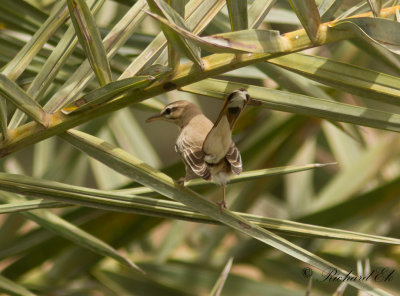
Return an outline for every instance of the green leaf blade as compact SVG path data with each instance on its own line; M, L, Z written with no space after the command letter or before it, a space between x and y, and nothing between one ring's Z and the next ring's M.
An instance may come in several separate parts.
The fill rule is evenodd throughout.
M1 275L0 276L0 292L8 293L6 294L8 295L12 294L13 295L30 296L33 296L38 295L33 293L24 287L16 283Z
M370 6L374 16L377 17L381 16L380 15L380 13L382 6L382 0L368 0L368 3Z
M78 41L73 24L71 24L60 41L50 55L37 75L32 82L27 91L28 95L31 95L34 100L38 100L43 97L61 69L71 55L78 42ZM10 121L9 126L10 129L14 129L21 125L26 119L26 115L18 109L13 115ZM97 13L103 4L105 0L93 0L88 3L91 7L93 14Z
M314 0L289 0L290 4L296 13L305 30L306 30L308 36L314 44L318 39L318 35L319 27L321 24L321 19L319 13L318 8Z
M40 105L29 96L16 84L9 79L4 75L0 73L0 93L7 99L17 107L37 122L44 126L48 126L49 117L47 113L43 109Z
M124 16L113 28L104 39L104 47L107 53L108 58L112 58L120 47L124 44L134 31L145 16L143 9L145 8L146 4L145 0L138 0L128 11ZM55 112L72 101L88 84L94 76L89 61L84 61L65 82L62 87L62 91L58 92L53 96L49 100L44 107L45 110L49 112Z
M152 83L154 79L150 76L135 76L137 77L128 78L109 83L85 95L79 99L70 104L66 106L61 110L64 114L68 114L79 111L84 111L106 102L117 95L122 93L127 90L132 90L136 89L143 88Z
M251 5L248 12L248 27L252 29L257 29L267 15L269 13L276 1L277 0L255 0Z
M169 27L162 24L162 29L170 45L174 47L188 58L198 65L202 70L204 67L201 58L200 48L192 42L183 38L178 34L170 29ZM150 8L155 14L147 12L152 16L158 19L157 17L166 18L169 23L188 30L185 20L170 6L165 2L161 0L147 0Z
M116 251L116 250L104 242L85 231L52 213L53 212L41 209L33 212L22 212L21 214L45 228L46 228L70 240L83 247L87 248L104 256L108 256L123 264L131 267L141 272L144 272L130 260ZM20 198L15 197L10 194L3 194L0 195L0 199L2 202L11 203L20 201Z
M58 3L53 12L31 39L5 67L2 72L5 75L11 80L14 81L20 76L43 46L48 40L65 21L68 16L68 10L66 7L65 3Z
M354 18L344 19L339 21L332 24L332 29L335 30L349 31L353 32L363 39L370 43L373 43L383 47L394 53L398 55L400 54L400 37L397 33L400 29L400 23L389 19L379 18L360 17L358 18Z
M108 165L119 172L124 174L132 178L136 181L168 197L181 202L196 210L205 214L229 226L279 250L313 266L323 271L331 268L335 268L339 274L345 276L347 272L303 249L276 235L271 232L267 231L252 223L229 211L225 210L221 212L219 207L215 204L205 199L201 196L186 188L175 184L172 179L118 148L97 138L81 132L75 131L70 131L62 137L67 141L94 158ZM364 282L350 282L352 286L362 289L373 295L390 295L382 290Z
M320 57L307 55L299 53L295 53L288 55L269 60L267 62L284 68L306 77L330 86L342 89L361 96L396 105L400 105L400 79L394 76L378 72L333 60Z
M275 53L285 51L285 46L278 31L262 30L253 29L217 34L209 36L200 37L170 22L164 18L154 14L148 13L151 16L184 38L189 39L200 47L208 51L218 53Z
M288 112L294 112L300 114L361 125L399 132L400 130L400 115L367 108L316 98L260 87L243 84L227 82L222 80L208 79L188 86L182 87L182 90L194 93L206 95L222 99L235 89L242 88L246 88L252 98L261 102L261 104L270 109Z
M248 29L248 21L247 4L247 0L227 0L227 4L232 31L244 30Z
M91 13L89 8L84 0L68 0L67 2L73 24L80 43L84 49L93 70L99 81L100 85L104 85L112 81L111 71L106 52L100 34L93 16Z
M183 204L173 201L136 195L135 193L147 194L155 192L147 187L133 189L129 191L112 191L92 189L83 187L20 175L0 173L0 186L2 190L41 199L23 201L19 200L8 204L0 205L0 213L9 213L34 210L34 209L55 208L72 205L86 206L111 211L117 211L162 217L209 223L217 223L214 219L193 211ZM278 231L282 233L315 238L335 239L380 244L387 244L400 245L400 239L366 234L285 220L281 219L265 217L245 213L235 212L239 215L264 228ZM280 173L289 173L297 171L295 166L290 170L279 169ZM186 185L190 188L196 188L200 185L196 182L190 182ZM240 181L247 181L247 175ZM270 172L277 171L277 169L270 169ZM258 171L249 173L253 175ZM300 165L299 170L304 167ZM234 182L239 182L238 178Z

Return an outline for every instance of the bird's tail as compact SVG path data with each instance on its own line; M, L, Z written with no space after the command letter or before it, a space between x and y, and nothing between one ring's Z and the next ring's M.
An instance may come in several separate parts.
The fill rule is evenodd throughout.
M206 156L205 159L208 163L217 163L227 154L232 142L232 130L239 116L249 102L250 98L248 92L244 89L238 89L230 94L225 100L223 107L213 127L208 134L203 144L203 150Z

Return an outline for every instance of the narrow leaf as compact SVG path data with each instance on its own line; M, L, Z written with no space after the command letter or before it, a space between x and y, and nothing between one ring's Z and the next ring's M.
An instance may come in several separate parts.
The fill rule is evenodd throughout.
M26 211L38 209L49 208L62 207L66 206L66 204L55 201L51 201L39 199L37 200L31 200L27 201L15 202L7 204L0 205L0 214L11 213Z
M35 33L29 41L24 46L12 60L6 65L2 73L7 76L10 80L15 81L23 72L30 63L35 56L43 46L59 27L64 23L68 16L68 11L64 2L59 2L54 9L54 10L48 18L43 24Z
M1 135L0 140L4 140L7 139L8 135L7 123L8 119L7 110L7 106L6 99L2 96L0 94L0 129Z
M166 77L171 74L172 74L172 68L159 64L154 64L142 70L137 73L137 76L149 76L153 79L155 80L159 80Z
M232 31L244 30L248 29L247 3L247 0L227 0L227 4Z
M289 174L313 169L320 168L331 165L336 165L336 163L326 163L324 164L311 164L299 166L291 166L270 168L257 170L247 171L241 173L240 175L232 177L228 182L228 184L241 182L246 181L255 180L269 176L285 174ZM188 182L188 186L201 187L210 183L202 179L195 179Z
M37 295L33 293L28 290L24 287L16 283L1 275L0 276L0 292L7 293L2 295L14 295L29 296L33 296Z
M378 143L359 155L358 159L329 182L319 194L315 198L314 203L307 209L310 214L338 204L354 196L358 191L362 189L365 184L371 181L373 177L377 176L381 171L385 164L394 153L387 150L399 143L398 139L396 135L391 134L381 139ZM351 182L347 181L351 178Z
M120 46L125 42L145 16L144 9L146 5L146 0L138 0L122 19L104 39L104 44L109 56L112 57ZM81 66L64 84L61 91L54 95L45 106L46 110L53 112L64 106L66 102L70 102L74 97L84 89L91 79L93 74L88 63L84 62ZM213 0L202 2L192 0L188 5L189 12L188 23L195 28L193 32L198 32L204 29L207 24L211 21L213 16L218 12L225 2L224 0ZM136 59L132 65L128 67L121 76L120 79L134 76L143 66L152 62L154 57L165 47L166 43L162 33L153 40L155 45L146 50Z
M197 36L159 16L148 12L148 14L175 32L183 37L191 40L204 49L211 52L234 53L263 53L267 52L270 53L281 52L285 50L285 46L278 31L264 30L257 30L257 29L238 31L218 34L202 37Z
M49 119L49 115L43 110L41 106L24 92L17 84L13 82L4 75L0 73L0 94L7 99L17 107L37 122L44 126L48 126Z
M228 210L221 210L217 205L209 201L202 196L185 187L180 186L167 176L161 172L151 167L122 150L100 139L78 131L71 130L61 136L67 141L90 156L107 165L115 170L156 191L165 196L181 202L198 211L208 216L221 222L230 227L250 236L283 252L315 267L323 271L328 269L335 268L340 276L346 276L348 272L301 248L281 237L258 226L239 216ZM372 295L389 295L388 293L367 283L366 282L349 282L354 287L367 291Z
M212 79L208 79L181 88L181 90L213 97L220 99L224 99L228 94L239 88L246 88L252 98L257 101L261 102L263 106L270 109L318 117L342 122L346 122L388 130L400 132L400 115L363 107L351 105L329 100L317 98L261 87Z
M191 0L187 5L185 19L188 27L196 34L201 33L204 29L225 4L225 0L215 0L203 1ZM149 45L126 69L120 78L126 78L137 74L142 69L147 67L156 60L156 58L160 56L167 44L165 36L162 32L157 35Z
M175 47L179 51L195 63L202 69L205 67L202 63L200 48L190 40L183 38L175 32L169 29L169 27L162 25L162 29L170 45ZM147 0L150 8L155 14L150 14L160 17L165 18L171 23L175 25L183 28L189 30L186 24L184 19L172 8L163 0Z
M324 22L330 21L332 17L335 13L340 7L343 1L344 0L323 0L319 7L319 12L321 17L321 21Z
M336 18L336 20L341 20L349 17L352 16L358 15L368 10L368 1L361 1L361 2L355 5L349 9L345 11Z
M69 0L67 1L71 19L74 25L79 41L83 48L95 74L101 86L102 86L112 81L111 71L107 56L100 34L93 16L91 13L89 8L84 0Z
M213 288L210 294L210 296L217 296L221 295L222 290L227 278L229 273L232 266L233 261L233 257L230 257L223 270Z
M287 210L289 214L289 217L297 217L304 213L309 206L314 200L314 171L310 170L301 174L295 174L285 175L284 182L285 180L285 198ZM293 157L291 157L290 162L292 164L303 162L312 162L316 156L316 141L315 137L307 137L299 147L296 147Z
M382 6L382 0L368 0L368 3L370 6L374 16L377 17L381 16L380 15L380 13Z
M180 64L180 55L178 51L176 50L172 44L168 44L168 66L173 69L176 69ZM184 20L185 16L185 0L169 0L168 2L172 9L176 11L178 15L180 15Z
M117 145L128 151L129 151L154 167L160 167L162 163L158 154L150 141L147 133L143 129L142 125L138 121L136 116L127 108L115 112L109 122L109 127ZM158 113L163 109L163 105L160 103L162 106Z
M35 209L51 207L59 207L71 205L78 205L91 207L111 211L116 211L161 217L203 222L210 223L217 223L216 220L204 215L193 211L189 207L178 202L156 198L145 197L136 195L132 192L126 191L112 191L100 190L60 183L43 179L39 179L21 175L0 173L0 186L1 190L29 196L32 197L50 199L55 201L49 201L41 199L37 200L21 201L19 200L9 204L0 205L0 213L16 212ZM314 238L336 239L379 244L393 244L400 245L400 239L371 235L338 229L323 227L280 219L265 217L237 212L237 214L262 227L273 230L279 231L283 233ZM155 193L150 188L138 188L131 190L141 194ZM190 188L195 188L197 185L190 182L186 185Z
M167 1L173 10L175 10L184 20L185 16L185 10L186 0L169 0Z
M365 97L393 104L400 105L400 78L349 64L334 60L316 56L312 56L299 53L295 53L288 55L268 60L267 62L281 67L306 77L335 88L339 88L352 93Z
M57 119L50 128L43 130L39 125L35 124L30 125L28 130L25 126L17 129L18 137L14 136L6 142L0 142L0 157L3 157L39 141L54 135L65 131L73 127L105 114L160 94L175 87L181 87L200 80L217 75L242 67L269 59L277 55L265 53L263 54L249 54L243 55L238 60L234 54L215 54L205 57L204 60L207 65L207 71L202 71L193 67L193 63L189 62L181 66L178 74L173 74L164 83L156 84L148 87L147 91L141 92L139 91L135 97L129 96L128 93L115 99L109 104L105 104L95 110L84 114L88 116L63 116L58 113ZM85 87L92 77L89 64L85 64L78 72L74 73L75 77L67 82L62 88L62 93L59 97L60 92L45 105L45 110L53 112L70 101ZM298 31L285 34L283 37L287 43L293 44L290 51L299 51L311 47L312 45L304 30L298 30ZM132 33L132 27L123 27L122 24L118 29L122 37L109 40L111 44L117 44L112 50L111 56L121 43L128 33ZM348 32L344 32L344 34L327 34L324 43L330 43L354 37L354 33ZM394 14L396 10L390 8L381 11L389 16ZM135 5L142 4L143 0L138 0L132 8L132 10L140 9ZM129 25L135 26L138 23L130 21ZM392 113L384 113L386 117L391 117ZM357 124L364 124L362 119ZM332 28L328 28L328 32L331 33ZM124 25L127 25L124 19ZM375 127L379 128L378 124Z
M251 5L249 10L248 13L248 27L252 29L257 29L262 22L273 6L275 4L276 0L255 0Z
M70 26L64 34L62 38L46 60L43 66L30 85L27 91L28 95L32 96L33 99L37 101L42 98L66 61L67 61L76 46L77 42L78 42L73 25L71 23ZM11 119L9 125L9 129L14 129L23 123L26 119L26 115L20 110L16 110ZM88 2L92 10L94 15L101 7L105 0L93 0Z
M18 53L3 69L2 73L7 76L10 80L15 81L23 72L35 56L47 41L67 18L68 14L65 3L59 3L55 8L53 12L40 28L35 33L31 39L24 46ZM7 105L5 99L0 95L0 131L4 140L7 136Z
M95 107L101 104L106 102L116 96L122 93L126 90L132 90L145 87L150 84L154 79L150 76L135 76L137 77L128 78L109 83L102 87L94 90L85 95L79 99L64 107L61 111L65 114L69 114L78 111L82 111L90 109Z
M145 16L143 9L145 8L146 4L145 0L138 0L128 11L107 35L104 39L104 47L110 60L115 55L117 51L126 41L131 35ZM55 95L51 97L44 107L45 110L52 113L58 110L68 103L72 101L87 85L90 82L94 75L89 62L86 60L71 76L63 85Z
M129 259L119 253L113 248L104 242L56 215L49 211L45 210L37 210L33 212L22 212L21 214L45 228L55 233L68 239L85 248L87 248L95 252L104 256L108 256L123 264L131 267L142 272L144 272ZM4 203L12 203L20 201L22 198L13 196L10 194L1 193L0 196L0 200Z
M322 225L330 225L347 221L359 218L361 219L370 213L375 211L380 208L388 209L385 207L397 204L400 193L400 188L398 185L400 181L400 177L396 175L396 177L383 184L363 193L357 194L351 198L331 206L300 218L299 220L304 223L312 223L316 221Z
M315 0L289 0L290 3L293 9L296 13L299 19L307 33L308 36L313 43L317 42L318 37L318 33L319 27L321 23L320 15Z
M361 38L369 42L370 43L374 43L383 47L387 49L396 54L400 54L400 37L398 33L400 29L400 23L389 19L379 18L359 17L361 18L352 18L341 20L330 25L333 30L345 31L347 30L355 33Z

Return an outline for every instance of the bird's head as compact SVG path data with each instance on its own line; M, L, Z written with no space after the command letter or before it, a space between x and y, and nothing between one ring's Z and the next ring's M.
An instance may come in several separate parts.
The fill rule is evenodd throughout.
M194 104L190 102L184 100L180 100L171 103L167 105L163 108L159 114L149 117L146 121L147 123L159 120L162 120L170 122L182 127L189 122L191 118L196 115L201 113L200 109Z

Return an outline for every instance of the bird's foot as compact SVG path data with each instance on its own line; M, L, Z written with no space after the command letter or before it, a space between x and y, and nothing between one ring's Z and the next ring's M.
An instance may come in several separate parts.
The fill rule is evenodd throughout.
M225 201L226 200L221 200L220 202L216 202L220 209L221 214L222 212L222 210L227 208Z

